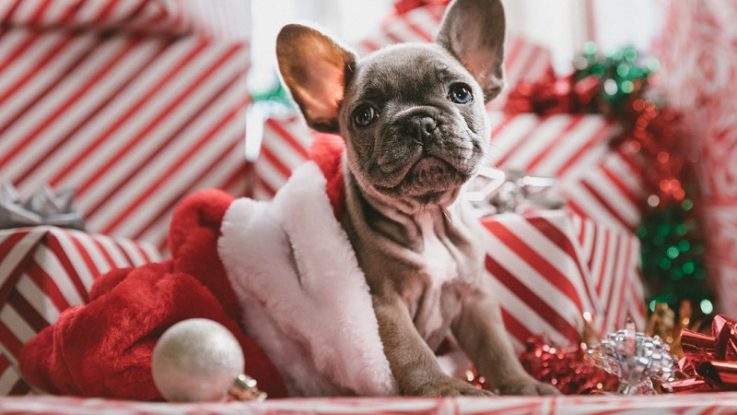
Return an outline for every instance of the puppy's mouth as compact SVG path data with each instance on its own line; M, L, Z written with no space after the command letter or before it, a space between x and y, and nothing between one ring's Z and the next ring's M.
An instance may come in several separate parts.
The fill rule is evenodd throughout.
M423 203L431 203L440 199L450 190L455 189L464 183L468 177L460 172L448 162L438 157L424 154L408 166L405 173L397 185L388 187L377 186L377 189L386 194L397 196L409 196Z

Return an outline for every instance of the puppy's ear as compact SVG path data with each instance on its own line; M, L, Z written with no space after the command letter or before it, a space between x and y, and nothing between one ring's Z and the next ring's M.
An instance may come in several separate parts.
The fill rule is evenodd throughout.
M355 66L356 56L328 36L313 28L296 24L291 24L282 28L277 38L276 50L280 72L284 81L311 127L321 132L338 132L338 108L344 97L345 88Z
M503 68L505 25L505 17L503 7L500 0L456 0L450 4L444 18L436 41L458 59L476 79L484 90L485 98L487 102L494 98L500 92L503 85Z

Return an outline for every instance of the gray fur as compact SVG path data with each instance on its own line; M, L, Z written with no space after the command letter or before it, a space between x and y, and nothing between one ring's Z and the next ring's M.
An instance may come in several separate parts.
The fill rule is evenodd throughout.
M442 373L433 352L445 338L452 338L465 352L485 378L502 393L555 394L556 390L529 377L517 361L502 323L499 308L483 270L484 251L479 245L482 229L459 195L463 184L473 176L485 157L490 130L483 106L501 89L504 31L504 15L499 0L456 0L450 4L436 44L406 44L385 48L361 60L327 36L311 28L289 24L279 36L277 50L282 76L312 128L340 133L346 142L346 209L341 221L350 239L369 286L385 352L402 395L444 396L489 394ZM357 112L369 104L379 116L366 126L358 125ZM454 94L459 85L467 86L474 98L468 103L458 102L464 93ZM321 96L342 98L332 106L311 98Z

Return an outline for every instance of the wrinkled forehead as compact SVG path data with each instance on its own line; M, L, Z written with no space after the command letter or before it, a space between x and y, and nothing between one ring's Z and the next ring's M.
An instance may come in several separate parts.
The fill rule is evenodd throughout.
M437 91L439 86L454 82L471 82L472 78L462 65L441 47L433 44L422 45L405 44L380 50L360 61L357 66L356 71L347 89L346 99L354 102L358 101L377 102L399 99L416 99L419 94Z

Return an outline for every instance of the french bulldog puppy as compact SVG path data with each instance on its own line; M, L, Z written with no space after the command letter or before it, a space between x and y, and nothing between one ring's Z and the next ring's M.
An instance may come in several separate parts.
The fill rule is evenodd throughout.
M319 131L341 134L346 143L345 165L346 207L341 222L348 235L369 285L384 350L401 394L431 396L488 395L461 380L444 375L433 352L446 337L454 339L493 387L503 394L556 394L554 387L537 382L525 372L515 356L501 319L498 303L483 271L480 225L458 193L484 160L491 131L483 108L501 89L505 15L500 0L454 0L449 6L434 44L403 44L382 49L362 59L316 28L293 24L283 27L277 38L277 56L282 77L309 125Z

